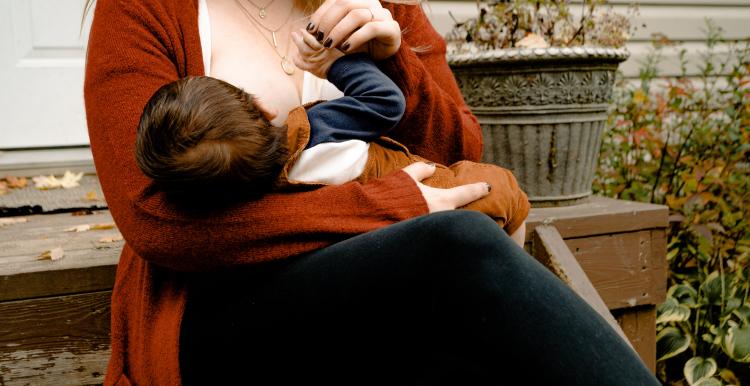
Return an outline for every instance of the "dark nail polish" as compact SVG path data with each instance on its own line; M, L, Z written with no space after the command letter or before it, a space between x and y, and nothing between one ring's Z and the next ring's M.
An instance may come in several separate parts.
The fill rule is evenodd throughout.
M311 21L306 27L306 30L309 32L313 30L314 29L314 25Z
M324 37L324 33L321 31L317 31L316 34L316 38L319 42L322 41L323 37Z
M330 48L332 44L332 38L328 37L330 38L325 39L327 40L323 43L323 45L325 48Z
M341 49L343 51L347 51L350 47L350 43L348 42L346 42L342 44Z
M487 191L490 192L491 192L492 188L492 185L486 182L485 183L487 187Z

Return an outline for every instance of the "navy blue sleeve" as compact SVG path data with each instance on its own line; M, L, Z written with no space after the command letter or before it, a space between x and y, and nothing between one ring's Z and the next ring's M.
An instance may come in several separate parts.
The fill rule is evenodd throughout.
M391 79L379 70L369 56L363 53L344 56L336 61L331 67L327 79L344 93L343 97L320 103L308 109L307 113L311 128L311 136L307 148L324 142L338 142L354 139L358 139L369 142L381 136L398 124L405 110L405 99L400 89Z

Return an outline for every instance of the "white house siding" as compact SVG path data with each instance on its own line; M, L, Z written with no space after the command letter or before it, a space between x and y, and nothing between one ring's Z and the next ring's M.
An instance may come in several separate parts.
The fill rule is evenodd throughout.
M651 36L655 33L661 33L673 40L681 41L688 54L688 59L693 63L701 63L701 55L705 50L705 19L710 18L724 30L724 36L728 39L750 39L750 0L641 0L639 4L639 14L634 23L638 28L628 45L632 56L621 67L626 76L633 77L638 75L639 63L643 61L651 46ZM476 15L476 2L469 0L447 1L431 0L424 6L426 11L436 29L443 35L451 29L453 22L448 13L450 11L457 20L462 20ZM664 52L662 63L659 68L661 75L674 75L679 73L677 49L669 49ZM619 12L626 13L630 1L610 1ZM688 69L693 75L698 70L693 66Z
M4 117L0 127L0 170L9 165L18 165L22 153L2 153L4 149L52 147L86 145L88 141L83 113L82 91L83 68L87 28L80 34L80 21L84 0L0 0L0 82L0 115ZM636 23L647 26L638 30L629 46L632 56L622 67L627 76L637 76L638 62L642 61L650 45L649 40L652 33L661 32L675 39L685 41L690 58L699 63L705 17L713 18L724 30L727 38L737 39L750 37L750 0L642 0L640 4L640 15ZM425 8L439 32L445 33L451 28L452 22L448 14L449 9L459 20L476 14L475 2L471 0L427 0ZM663 74L677 74L676 52L666 57L661 69ZM621 0L614 0L615 7L625 10L629 2ZM60 159L69 160L71 155L61 153ZM39 156L27 156L37 163Z

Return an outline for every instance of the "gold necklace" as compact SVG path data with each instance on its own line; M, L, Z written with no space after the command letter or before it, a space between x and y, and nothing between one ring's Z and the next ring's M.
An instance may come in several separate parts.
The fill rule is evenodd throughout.
M274 51L281 59L280 64L283 71L290 76L294 74L295 70L295 66L287 58L288 53L290 36L288 38L286 48L283 55L278 52L278 46L275 33L281 29L289 20L293 11L293 7L285 22L280 25L279 27L274 30L269 29L256 20L241 4L239 0L235 0L241 10L264 39L272 46ZM261 27L272 33L271 34L273 41L269 40L267 36L262 32Z
M252 0L248 0L251 4L257 8L258 8L258 16L262 19L264 19L267 15L267 13L266 8L272 4L275 0L272 0L262 6L255 4Z
M276 38L275 33L277 32L288 23L290 19L294 9L294 7L291 9L285 21L278 26L277 28L273 29L267 27L253 16L250 13L242 4L239 0L235 0L237 4L241 9L246 16L254 21L258 25L267 31L271 32L274 42L276 42ZM273 44L276 45L276 43Z

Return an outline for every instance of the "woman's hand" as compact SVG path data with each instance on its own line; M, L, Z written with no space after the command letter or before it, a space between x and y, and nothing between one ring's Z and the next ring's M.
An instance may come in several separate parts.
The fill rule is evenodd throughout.
M304 30L292 31L291 36L297 48L297 55L293 56L293 60L295 65L302 70L309 72L322 79L326 79L329 70L335 61L345 55L338 50L325 49L311 34Z
M396 53L401 43L401 30L399 24L393 20L391 13L382 7L378 0L326 0L311 17L307 29L326 49L337 48L344 52L352 52L356 50L366 51L375 60L381 60L389 57Z
M428 205L429 213L447 210L452 210L461 207L479 199L489 194L491 187L488 183L484 182L463 185L448 189L435 188L422 184L421 181L433 175L435 171L435 166L422 162L418 162L407 166L402 170L414 179Z

